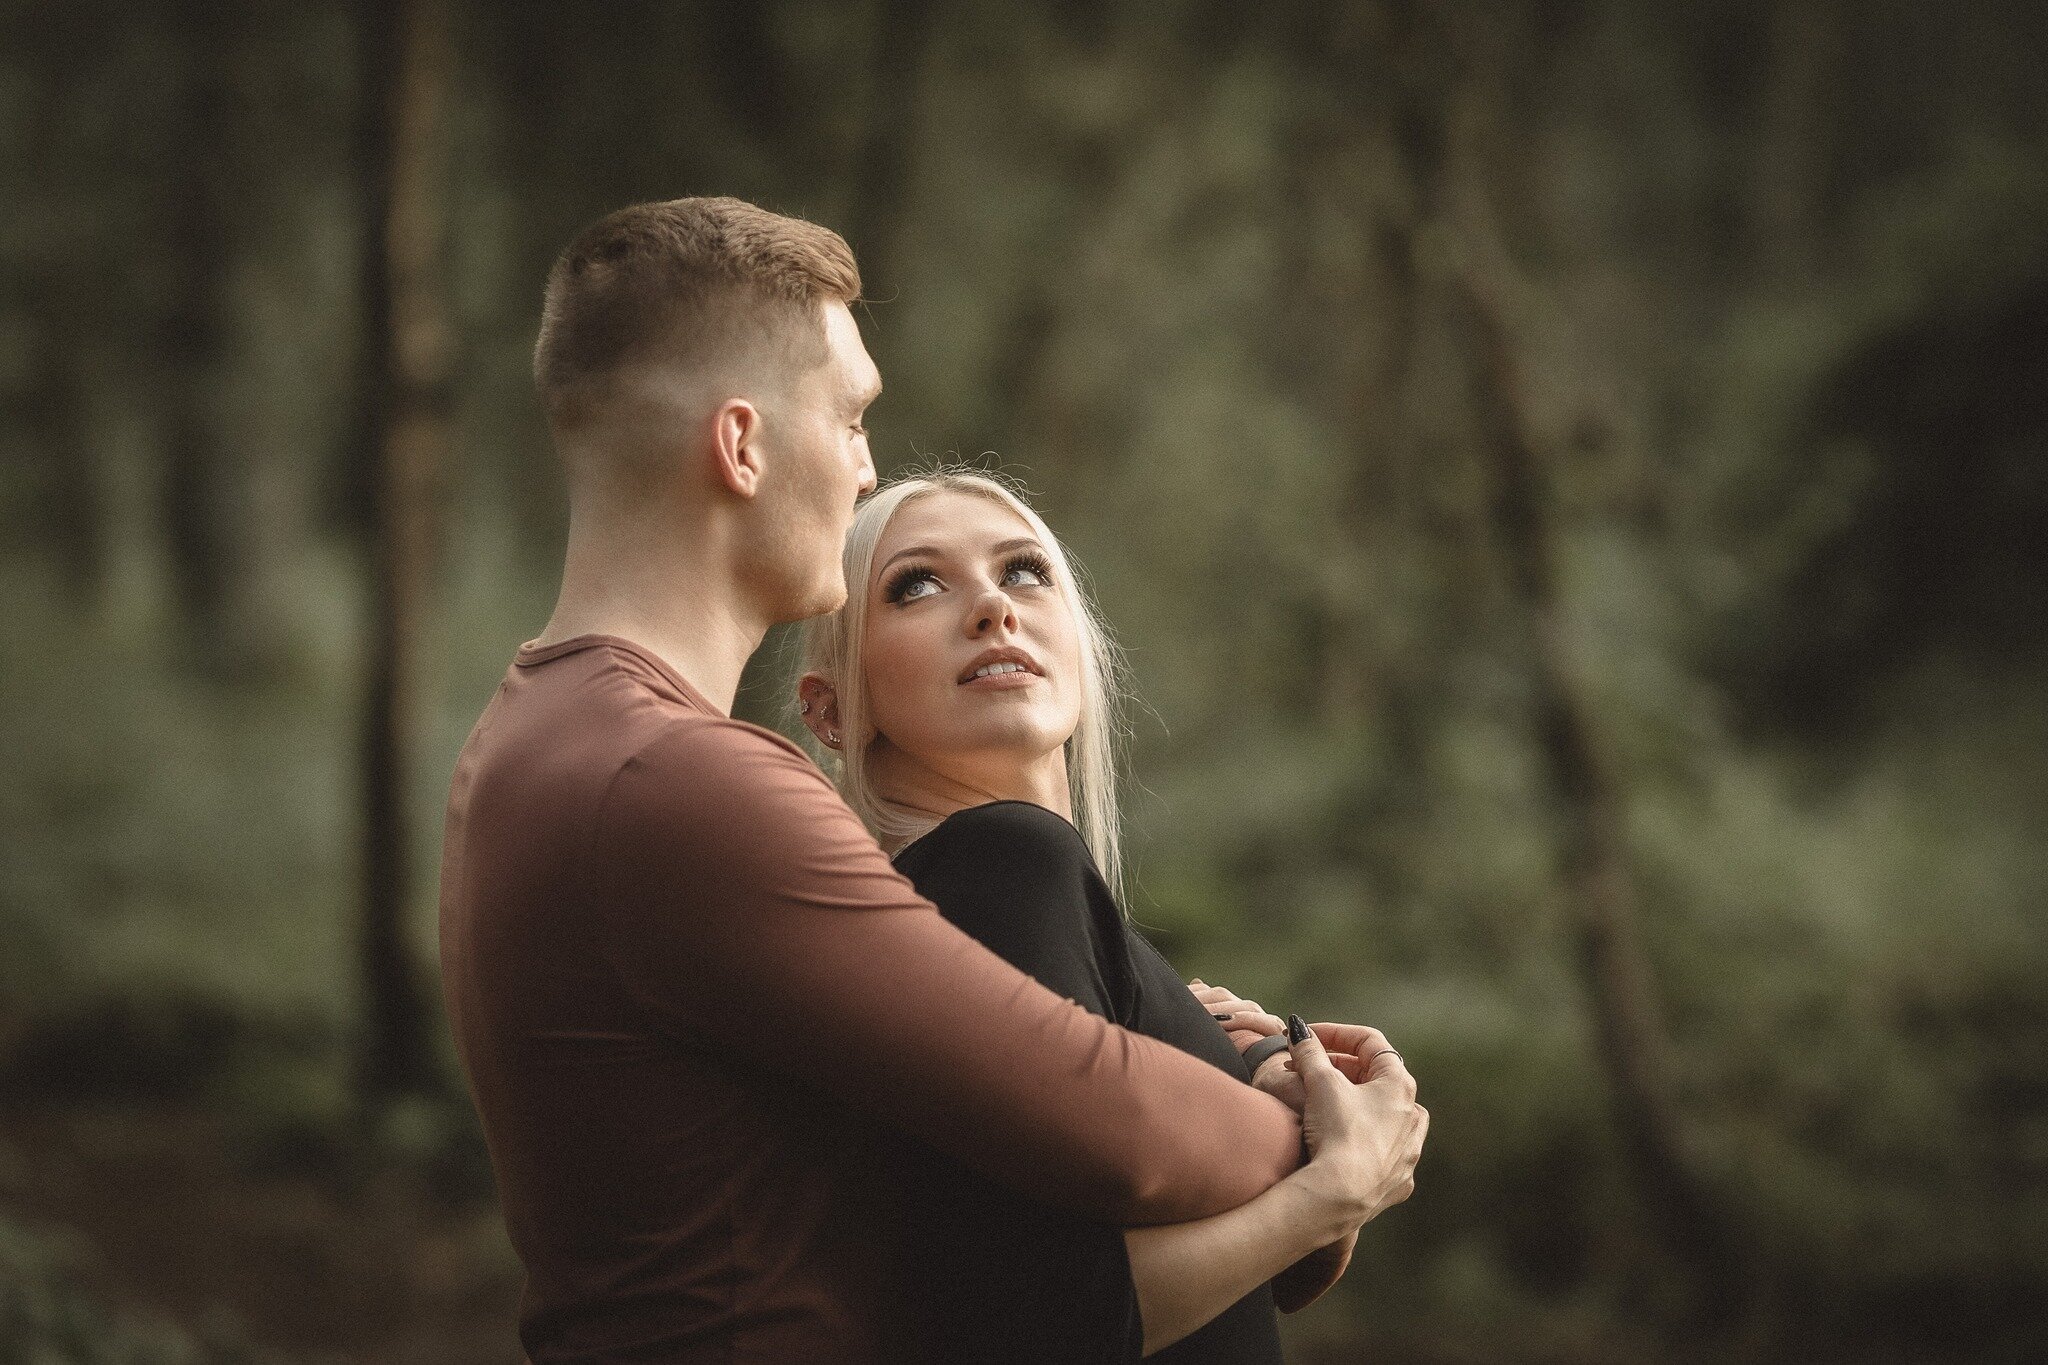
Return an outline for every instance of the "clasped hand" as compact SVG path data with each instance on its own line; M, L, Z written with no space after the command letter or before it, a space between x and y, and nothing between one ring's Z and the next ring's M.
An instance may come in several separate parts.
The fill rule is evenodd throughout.
M1271 1284L1278 1309L1292 1314L1313 1302L1344 1275L1359 1233L1355 1227L1346 1237L1316 1250L1273 1278ZM1285 1023L1254 1001L1243 999L1224 987L1211 986L1196 977L1188 987L1213 1015L1229 1015L1218 1022L1242 1048L1251 1044L1237 1035L1271 1036L1285 1032ZM1369 1026L1324 1022L1310 1024L1336 1068L1356 1085L1368 1080L1372 1056L1389 1046L1382 1032ZM1255 1087L1287 1103L1298 1114L1305 1112L1307 1096L1303 1080L1293 1068L1290 1052L1281 1051L1265 1059L1251 1078Z
M1370 1056L1389 1045L1380 1030L1362 1025L1323 1022L1309 1025L1322 1042L1331 1061L1354 1085L1367 1080ZM1255 1002L1241 998L1225 987L1209 985L1198 978L1189 981L1189 989L1213 1015L1226 1014L1231 1018L1218 1021L1228 1034L1270 1036L1285 1033L1285 1022ZM1306 1095L1302 1082L1292 1068L1289 1053L1284 1050L1265 1059L1251 1080L1255 1087L1284 1101L1299 1115L1305 1109ZM1249 1045L1243 1038L1232 1036L1241 1049Z

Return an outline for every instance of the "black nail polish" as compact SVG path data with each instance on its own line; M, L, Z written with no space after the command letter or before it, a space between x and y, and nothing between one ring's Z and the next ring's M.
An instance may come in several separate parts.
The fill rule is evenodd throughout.
M1297 1044L1306 1040L1310 1035L1310 1030L1298 1015L1290 1013L1287 1017L1288 1035L1290 1044Z
M1233 1017L1230 1013L1212 1013L1212 1018L1222 1021L1226 1021Z

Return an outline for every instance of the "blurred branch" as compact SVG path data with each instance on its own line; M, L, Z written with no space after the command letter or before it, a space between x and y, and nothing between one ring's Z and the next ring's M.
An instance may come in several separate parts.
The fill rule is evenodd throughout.
M1560 866L1582 974L1620 1133L1642 1195L1667 1252L1696 1273L1709 1316L1722 1319L1735 1307L1737 1257L1711 1191L1691 1156L1685 1119L1677 1100L1669 1043L1650 964L1642 942L1638 893L1625 837L1621 783L1602 745L1593 707L1574 668L1557 581L1556 552L1543 460L1531 435L1523 386L1494 288L1474 273L1453 296L1456 319L1468 347L1482 448L1493 474L1492 518L1527 631L1540 753L1564 823Z
M1504 558L1508 584L1524 630L1542 772L1563 820L1558 868L1616 1122L1639 1195L1665 1252L1693 1273L1704 1319L1723 1323L1739 1305L1740 1267L1734 1237L1695 1158L1677 1088L1665 1020L1642 934L1639 896L1626 833L1623 781L1605 746L1595 706L1573 655L1558 569L1559 537L1553 514L1553 469L1508 320L1506 294L1517 274L1489 197L1491 153L1508 156L1495 87L1464 80L1445 102L1441 208L1450 233L1440 271L1443 301L1468 377L1477 455L1491 485L1487 516Z
M406 811L420 710L419 640L433 549L436 491L452 442L451 399L453 341L443 281L444 214L440 160L452 56L446 0L377 0L365 14L364 53L368 195L365 240L366 337L370 456L378 472L376 491L375 588L364 739L364 897L359 947L365 1008L357 1077L362 1101L370 1111L400 1092L432 1090L435 1076L426 1034L425 996L403 929L415 868Z
M867 130L853 173L846 213L840 229L859 257L866 292L873 296L877 284L895 291L895 262L892 248L904 210L909 166L916 148L914 132L922 87L921 76L934 22L930 0L881 0L870 73Z

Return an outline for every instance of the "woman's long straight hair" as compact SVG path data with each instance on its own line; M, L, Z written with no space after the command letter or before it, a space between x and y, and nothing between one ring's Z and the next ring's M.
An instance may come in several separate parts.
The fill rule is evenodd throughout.
M850 806L878 839L906 843L936 826L934 817L882 799L874 790L865 760L871 710L862 666L870 574L878 541L895 513L911 501L945 490L986 498L1012 510L1026 522L1045 549L1078 634L1081 659L1081 700L1077 729L1065 744L1066 767L1076 823L1105 881L1122 901L1118 780L1126 733L1122 720L1128 673L1122 653L1100 620L1073 559L1016 488L998 474L963 466L942 466L894 477L859 506L847 537L842 563L849 596L841 610L805 621L801 631L803 670L823 675L835 688L843 746L818 755Z

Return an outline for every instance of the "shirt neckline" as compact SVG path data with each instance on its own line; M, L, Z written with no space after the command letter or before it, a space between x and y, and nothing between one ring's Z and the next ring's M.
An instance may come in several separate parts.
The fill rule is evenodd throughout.
M1086 845L1085 837L1081 836L1077 826L1065 816L1039 803L1021 798L999 798L994 800L964 807L950 813L935 823L929 828L897 849L890 857L892 863L917 844L928 838L957 816L992 806L1009 804L1029 806L1053 816L1069 826ZM1092 866L1092 850L1090 860Z

